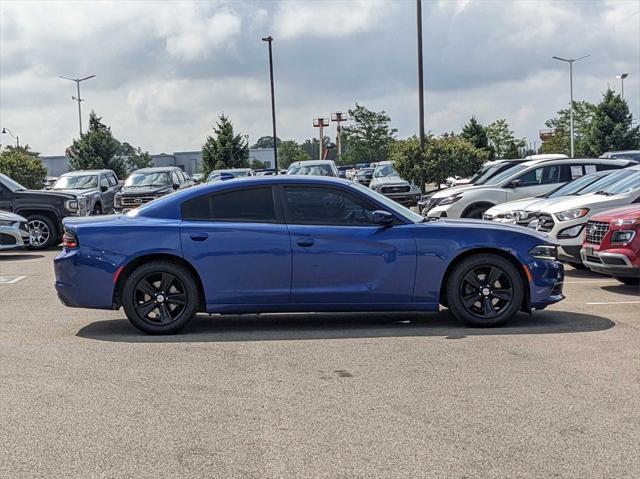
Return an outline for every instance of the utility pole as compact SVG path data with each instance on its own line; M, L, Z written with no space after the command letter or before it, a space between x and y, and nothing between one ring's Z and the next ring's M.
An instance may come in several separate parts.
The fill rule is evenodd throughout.
M418 64L418 90L419 112L419 128L420 150L419 155L421 164L424 160L425 138L424 115L424 84L423 61L423 49L422 26L422 0L416 0L417 26L417 42ZM423 193L424 191L425 185L421 183L420 188Z
M341 143L341 123L348 120L347 115L341 112L335 112L337 113L332 113L331 117L331 121L337 122L336 144L337 150L337 156L338 162L340 161L342 152Z
M82 136L82 123L81 106L81 102L84 101L81 97L80 92L80 82L90 79L95 77L95 75L91 75L83 78L71 78L63 76L60 76L60 78L69 80L75 82L77 87L77 97L72 95L72 100L77 101L78 105L78 113L79 127L80 139Z
M570 155L572 159L574 156L574 135L573 102L573 76L572 69L573 63L582 59L589 57L591 55L586 55L575 59L571 58L567 59L555 56L552 57L553 59L564 62L569 63L570 71Z
M19 137L19 136L13 134L9 128L2 128L2 134L8 134L16 140L16 148L18 149L20 148Z
M319 138L320 142L319 149L319 158L321 161L324 157L324 141L323 128L329 126L329 119L324 117L318 117L313 120L313 126L319 128Z
M277 145L276 124L275 103L274 86L273 67L272 52L272 48L273 36L262 37L262 41L268 42L269 67L270 71L271 102L272 116L273 144L274 158L274 162L275 174L278 175L278 164Z
M622 73L618 75L617 74L616 78L621 80L621 98L624 99L624 81L628 76L630 74L626 73Z

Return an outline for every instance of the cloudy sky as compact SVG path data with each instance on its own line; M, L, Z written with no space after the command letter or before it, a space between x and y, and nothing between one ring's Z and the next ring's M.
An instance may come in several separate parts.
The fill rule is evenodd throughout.
M199 149L219 113L227 113L239 131L250 136L251 141L271 133L267 46L259 38L270 33L274 38L274 63L279 137L302 140L313 136L312 118L348 108L357 102L375 110L387 110L401 138L417 132L415 5L414 0L288 1L241 1L157 2L151 1L71 2L0 1L0 126L7 127L42 154L62 154L78 131L74 84L57 77L97 75L82 86L84 124L92 108L110 125L115 136L154 153ZM551 56L575 57L592 55L574 66L574 98L596 102L608 85L619 88L616 73L629 72L624 89L635 117L640 113L640 0L591 1L423 1L425 64L426 126L435 133L456 130L473 114L486 123L504 116L518 135L534 141L544 121L568 103L568 66L552 60ZM13 141L6 135L0 136L2 145Z

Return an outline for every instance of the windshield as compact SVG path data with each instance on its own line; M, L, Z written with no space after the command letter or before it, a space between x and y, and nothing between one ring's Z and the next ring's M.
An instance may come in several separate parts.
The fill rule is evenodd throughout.
M594 175L586 175L578 178L568 183L566 183L545 195L540 195L540 197L547 198L554 198L571 195L575 194L579 192L582 194L589 192L585 188L603 178L603 174L596 174Z
M395 169L394 165L390 164L387 164L379 166L375 169L374 176L375 178L384 177L395 176L399 176L399 175Z
M97 188L98 184L98 175L88 175L86 176L64 176L59 178L55 183L52 188L53 190L74 189L82 189Z
M374 170L370 168L366 168L368 169L362 169L357 172L357 176L361 176L362 177L366 176L367 174L371 174Z
M223 174L226 175L230 175L234 178L246 177L249 176L249 170L238 170L232 169L230 170L215 170L210 173L207 179L208 182L211 182L219 180Z
M0 174L0 183L7 187L10 191L14 192L15 191L26 190L26 188L21 185L7 176L1 173Z
M130 187L143 187L164 186L168 186L170 183L170 177L168 172L151 172L147 173L135 173L129 176L126 180L123 186Z
M530 165L520 164L506 170L487 180L485 184L492 185L496 185L509 178L520 173L530 167Z
M624 178L610 186L601 190L610 195L614 195L621 194L640 188L640 170L634 170L633 172L629 171L625 172Z
M622 159L640 160L640 152L620 152L616 153L612 153L606 156L609 158Z
M380 193L377 192L363 185L354 182L352 186L369 196L374 197L378 202L383 204L387 210L395 212L409 219L415 223L420 223L425 221L424 217L403 206Z
M487 166L483 167L469 182L476 184L481 184L482 181L484 181L497 171L502 165L500 164L494 164L496 165Z
M334 176L330 164L323 164L309 165L301 164L299 165L292 165L287 171L287 175L303 175L326 176Z

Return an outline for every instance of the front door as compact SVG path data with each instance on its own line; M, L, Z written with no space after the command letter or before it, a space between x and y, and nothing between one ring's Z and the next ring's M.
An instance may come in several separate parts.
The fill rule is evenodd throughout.
M276 209L271 185L259 187L203 195L185 202L182 211L181 238L184 257L196 268L203 282L208 310L214 310L217 304L280 304L289 302L291 279L291 245L288 231Z
M291 235L292 255L292 301L296 303L332 303L336 304L355 303L403 303L411 301L416 267L416 248L411 225L397 224L390 227L382 227L371 223L371 213L380 208L354 192L332 187L313 187L306 186L282 186L282 195L287 223Z

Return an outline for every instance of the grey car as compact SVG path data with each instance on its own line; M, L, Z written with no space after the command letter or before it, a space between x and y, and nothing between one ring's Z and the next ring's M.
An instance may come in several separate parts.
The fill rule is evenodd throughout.
M116 174L111 170L81 170L67 173L59 177L51 189L55 191L68 192L81 195L85 197L87 201L87 211L92 215L99 215L105 213L111 213L114 208L114 199L115 195L121 188Z
M391 161L384 161L377 164L369 187L374 190L405 206L415 206L421 195L421 190L413 184L401 178Z

